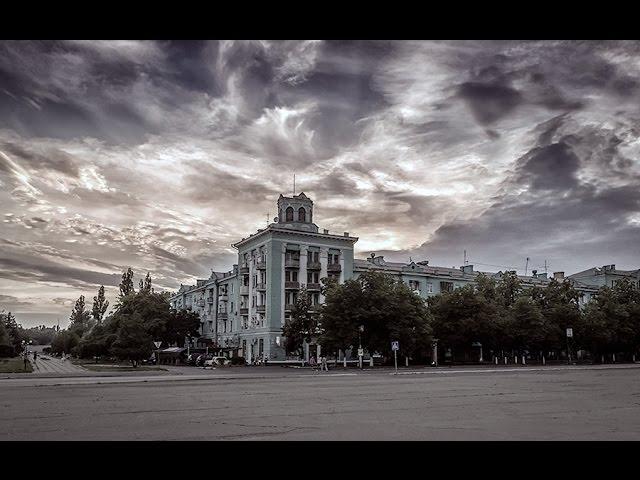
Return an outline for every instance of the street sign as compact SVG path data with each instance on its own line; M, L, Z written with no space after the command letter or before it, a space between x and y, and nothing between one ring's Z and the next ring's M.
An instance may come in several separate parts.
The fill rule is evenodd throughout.
M160 341L156 341L154 342L153 342L157 350L160 347L161 343Z
M364 350L361 348L359 348L358 351L358 356L362 357L364 354Z
M393 351L395 351L399 350L399 342L397 341L392 341L391 343L391 347Z
M573 336L573 332L572 328L567 328L566 331L566 335L568 338L572 338Z

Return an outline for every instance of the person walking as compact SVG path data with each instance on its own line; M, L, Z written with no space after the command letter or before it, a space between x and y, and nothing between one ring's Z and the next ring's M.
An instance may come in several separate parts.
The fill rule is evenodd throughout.
M322 355L321 360L321 371L325 370L328 371L329 371L328 366L327 359L325 355Z

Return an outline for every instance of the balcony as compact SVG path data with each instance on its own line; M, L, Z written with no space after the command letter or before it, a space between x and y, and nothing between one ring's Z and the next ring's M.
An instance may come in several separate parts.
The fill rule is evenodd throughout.
M207 303L209 304L213 304L214 302L214 298L212 297L208 297L207 299Z
M341 272L341 264L337 263L327 264L327 272Z
M300 264L300 259L288 258L286 259L285 260L285 268L299 268Z
M295 307L295 305L293 304L285 304L285 311L292 311Z
M240 315L248 315L249 309L247 308L240 308Z
M265 291L266 289L266 283L259 283L256 285L256 289L259 291Z
M264 314L266 310L266 305L258 305L256 308L257 313L260 313Z
M227 320L228 318L228 313L226 312L219 312L217 316L218 320Z
M307 285L306 287L308 291L320 291L321 289L321 284L319 283L307 283Z
M224 302L228 301L228 297L226 293L220 293L218 299L219 297L219 300Z
M319 262L308 262L307 265L307 270L311 270L313 271L317 270L321 270L321 263Z
M249 267L246 265L244 265L239 268L239 273L242 274L249 274Z
M249 286L247 285L242 285L244 286L240 286L240 295L249 295Z
M314 313L318 313L320 312L322 307L320 304L315 304L317 305L313 305L309 308L309 312Z
M258 259L256 263L256 268L260 270L265 270L266 268L266 259Z
M300 282L296 281L285 281L285 289L296 289L296 290L300 288Z
M202 307L206 306L205 305L205 300L203 299L199 299L197 302L197 306Z

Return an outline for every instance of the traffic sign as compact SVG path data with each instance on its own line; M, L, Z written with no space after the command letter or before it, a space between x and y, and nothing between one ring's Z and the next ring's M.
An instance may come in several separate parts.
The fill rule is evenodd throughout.
M399 342L397 341L392 341L391 343L391 347L393 351L395 351L399 350Z
M568 338L572 338L573 336L573 332L572 328L567 328L566 331L566 335Z
M154 342L153 342L157 350L160 347L161 343L161 341L156 341Z
M358 356L362 357L364 355L364 351L363 348L359 348L358 351Z

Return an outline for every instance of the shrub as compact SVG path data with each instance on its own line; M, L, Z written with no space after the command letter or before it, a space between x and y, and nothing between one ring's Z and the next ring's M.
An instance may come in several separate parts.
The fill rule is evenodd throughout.
M244 365L245 363L245 358L243 357L234 357L232 358L231 359L231 365Z
M12 357L16 356L15 348L11 345L0 345L0 357Z

